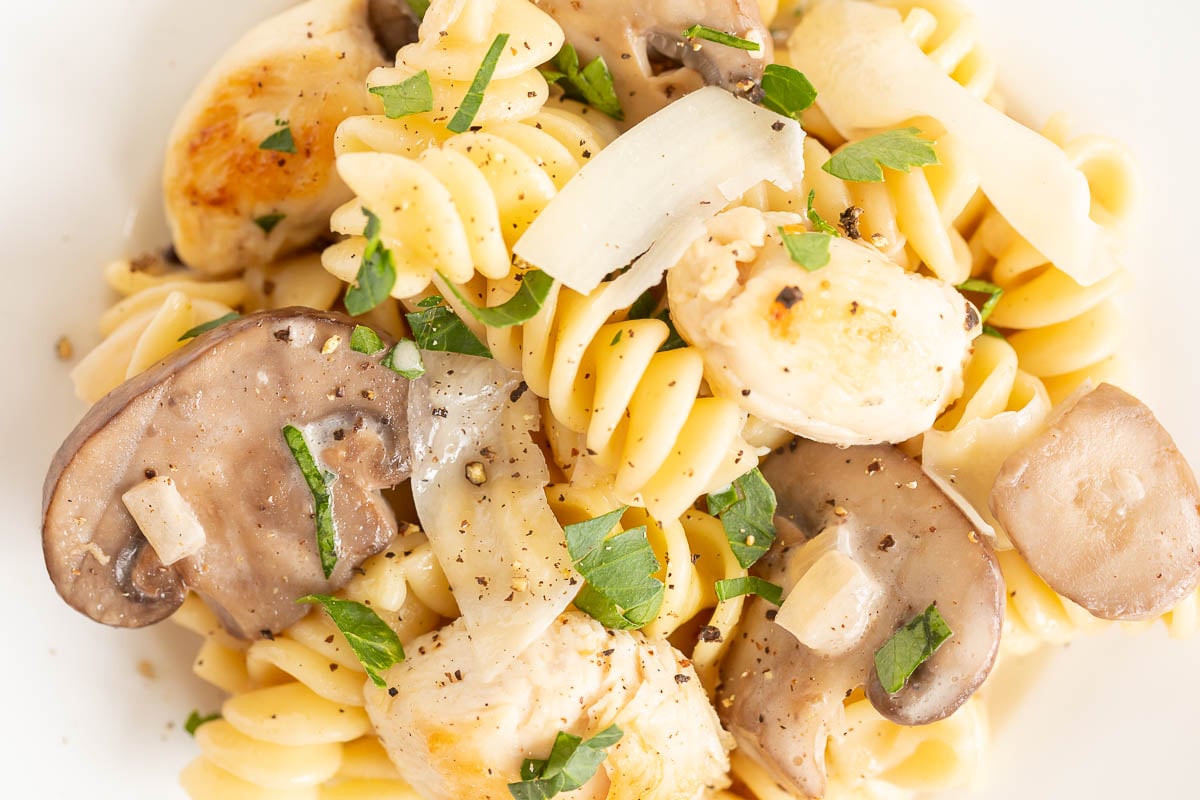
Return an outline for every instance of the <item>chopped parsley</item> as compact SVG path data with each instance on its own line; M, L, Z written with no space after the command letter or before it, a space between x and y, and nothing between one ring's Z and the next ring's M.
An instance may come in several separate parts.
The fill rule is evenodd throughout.
M394 258L392 252L381 243L381 220L369 210L364 208L363 213L367 219L363 234L367 241L354 285L348 287L343 298L347 312L356 317L380 305L389 295L395 283L396 273Z
M351 336L350 346L353 351L369 355L377 353L387 347L377 332L368 326L356 325Z
M709 513L720 518L732 550L739 564L744 568L748 568L764 556L777 536L773 520L776 508L776 496L759 469L756 467L734 481L730 487L707 495L707 504Z
M419 349L414 341L410 339L401 339L384 358L382 362L384 366L411 380L419 378L425 374L426 369Z
M809 192L807 199L807 217L817 231L823 233L829 234L835 237L840 237L840 232L832 225L825 220L814 207L816 191L814 189Z
M301 431L290 424L283 427L282 432L286 442L313 496L314 502L314 515L317 531L317 542L324 576L329 579L338 560L336 531L332 515L332 504L330 486L337 479L333 473L319 469Z
M939 164L934 142L920 136L921 131L916 126L884 132L844 146L823 165L823 170L841 179L856 182L882 182L884 178L882 166L908 173L913 168Z
M623 735L622 731L615 723L587 740L559 731L547 759L525 759L520 767L521 781L509 784L508 788L514 800L545 800L580 788L592 778L607 755L606 749L619 742Z
M982 328L982 334L996 338L1005 339L1004 334L998 329L988 324L984 324Z
M488 358L492 357L491 351L465 324L452 309L444 305L444 299L440 296L435 295L419 302L420 311L405 315L419 349L444 352L452 352Z
M398 84L383 86L374 86L369 88L369 92L381 98L384 104L385 114L391 120L415 114L433 111L433 94L429 73L423 70Z
M763 92L762 105L770 110L793 119L799 119L800 114L811 106L817 97L817 91L804 74L787 65L771 64L765 67L761 85Z
M874 659L877 674L884 690L890 694L898 693L918 667L932 656L953 634L947 623L938 611L935 604L931 604L924 612L899 629L875 654Z
M458 299L474 317L487 326L495 328L505 328L525 323L536 315L542 307L554 283L554 279L541 270L533 269L519 276L520 287L514 296L500 305L491 307L481 307L468 300L451 281L445 280Z
M714 585L715 591L718 598L722 602L736 597L753 594L763 598L775 605L781 605L783 597L783 588L758 577L750 576L718 580Z
M989 295L987 299L979 309L980 321L986 323L1004 293L1004 289L990 282L980 279L972 278L954 287L961 292L971 292Z
M708 27L697 24L685 29L682 34L684 38L705 40L742 50L753 51L758 51L762 48L759 43Z
M621 507L602 516L564 527L568 550L575 566L586 582L574 601L576 606L611 629L639 629L656 617L664 596L664 584L654 576L661 568L647 539L645 525L612 535L627 507Z
M407 0L407 4L414 15L419 20L423 20L426 13L430 5L430 0Z
M830 233L815 232L789 233L781 226L778 230L788 254L792 261L801 266L807 271L812 272L820 269L828 264L830 260L830 246L833 237Z
M194 736L198 728L204 724L221 718L223 716L219 713L214 713L206 715L201 715L198 710L193 710L189 715L183 726L184 730L190 735Z
M580 101L617 120L623 120L624 116L615 88L610 70L602 57L598 56L581 69L577 52L570 43L566 43L549 63L549 67L542 68L541 73L548 83L559 83L564 91L564 96Z
M217 328L240 317L239 312L230 312L220 317L191 328L181 335L177 341L185 341Z
M668 339L659 347L658 352L664 352L683 348L687 346L687 342L682 338L678 332L668 309L666 307L654 317L667 324L668 330Z
M271 134L258 145L258 149L291 154L297 153L292 132L289 125L284 122L282 127Z
M379 687L387 686L381 673L406 658L399 637L371 608L358 602L340 599L327 595L309 595L299 599L297 603L316 603L321 605L344 636L373 683Z
M253 221L265 234L269 235L273 230L286 216L284 213L274 212L257 217Z
M452 133L463 133L469 129L482 104L485 91L491 80L504 48L509 38L509 33L500 33L494 40L484 58L457 111L447 126Z

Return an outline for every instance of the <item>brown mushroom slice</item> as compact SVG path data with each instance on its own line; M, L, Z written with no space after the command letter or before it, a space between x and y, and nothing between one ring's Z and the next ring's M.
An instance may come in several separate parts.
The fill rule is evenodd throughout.
M704 85L719 85L738 95L757 101L761 96L760 84L764 68L772 59L772 39L761 18L756 0L533 0L559 23L584 64L601 55L610 69L626 125L633 125L679 97ZM759 51L751 51L698 39L685 39L683 32L696 24L759 43ZM680 67L661 69L664 62L673 62Z
M381 363L386 351L366 356L349 348L354 321L339 314L292 308L246 316L204 334L154 367L126 382L92 407L55 455L44 488L43 546L48 571L61 596L73 607L99 622L122 627L143 627L165 618L181 604L188 589L197 593L215 610L231 633L243 637L285 628L308 610L294 601L308 593L332 591L346 582L360 561L384 548L397 532L396 519L379 492L408 478L411 458L406 428L408 381ZM169 476L175 504L185 506L203 532L201 548L167 566L121 499L130 490ZM314 517L314 497L281 430L288 424L300 429L317 464L335 476L329 486L338 560L328 580L323 572Z
M906 726L929 723L946 717L962 705L987 676L995 660L1001 632L1004 595L1003 583L996 559L961 511L922 471L919 465L891 446L841 448L797 439L764 461L763 473L778 495L778 539L755 572L791 592L799 578L796 562L812 562L804 548L823 532L836 532L842 550L882 594L866 608L868 619L850 646L833 653L812 650L775 621L775 607L758 597L749 603L740 633L723 662L718 706L725 724L745 749L782 783L810 797L820 797L824 793L826 740L842 726L844 697L863 684L873 705L886 717ZM954 635L920 666L898 694L885 693L874 670L874 654L900 627L935 603Z
M368 23L377 43L389 59L394 58L399 49L405 45L417 41L420 20L416 16L408 0L367 0Z
M991 510L1034 571L1054 589L1102 619L1135 620L1157 616L1173 607L1200 583L1200 492L1192 470L1168 433L1142 402L1110 384L1100 384L1062 411L1046 430L1005 461L988 498Z

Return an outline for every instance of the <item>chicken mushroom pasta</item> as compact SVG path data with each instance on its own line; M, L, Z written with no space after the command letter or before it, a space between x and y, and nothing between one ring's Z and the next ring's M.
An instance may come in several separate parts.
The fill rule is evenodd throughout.
M202 637L193 671L228 695L217 714L189 718L199 754L180 773L190 798L748 800L907 798L968 785L987 757L991 676L1030 650L1115 624L1188 635L1200 627L1200 489L1186 459L1149 409L1126 390L1119 295L1127 281L1121 258L1139 180L1126 149L1102 137L1070 137L1060 117L1038 132L1009 117L976 22L959 0L307 0L252 29L215 64L178 115L163 168L171 247L110 262L104 277L120 298L98 321L103 341L74 368L75 391L92 406L54 458L45 483L42 538L48 574L65 602L102 624L139 628L167 618Z

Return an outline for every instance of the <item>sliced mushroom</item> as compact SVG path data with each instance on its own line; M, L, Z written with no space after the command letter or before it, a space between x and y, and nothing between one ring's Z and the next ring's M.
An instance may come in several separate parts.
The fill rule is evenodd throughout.
M865 609L868 619L849 646L835 653L812 650L774 621L777 611L759 597L748 604L740 634L723 663L717 706L726 725L744 749L781 782L812 798L824 793L826 740L841 731L844 699L850 691L866 684L869 701L887 718L904 725L928 724L948 716L963 704L989 673L998 650L1005 592L997 561L961 511L924 475L919 465L891 446L840 448L797 439L767 459L762 471L778 495L778 539L755 572L791 593L803 576L800 567L813 561L808 549L820 533L834 531L843 551L881 595ZM875 672L874 653L902 626L934 603L953 631L952 637L918 668L901 691L889 696Z
M284 628L307 611L294 600L309 593L332 591L346 582L360 561L384 548L397 532L396 519L378 491L407 479L411 461L406 426L408 381L381 363L385 351L369 357L348 347L355 322L342 315L295 308L258 313L226 324L200 337L156 366L126 382L92 407L58 451L44 485L43 545L47 568L60 594L71 606L97 621L120 627L141 627L164 619L181 604L188 589L197 593L215 610L231 633L243 637ZM166 477L203 534L199 548L167 567L121 499L130 489ZM288 424L300 429L317 464L334 475L330 488L338 560L329 579L324 576L318 545L313 495L281 430Z
M306 245L328 232L330 213L352 196L334 169L334 131L347 116L370 113L377 105L367 92L365 80L370 70L386 62L368 21L367 0L310 0L267 20L247 33L213 66L179 113L169 140L163 171L164 199L176 250L184 263L205 273L222 274L267 262ZM290 135L292 147L281 141L264 148L270 137L286 135Z
M1068 407L1040 435L1005 460L988 500L991 510L1034 571L1055 590L1099 617L1117 620L1146 619L1167 611L1200 584L1200 492L1193 472L1172 439L1145 404L1110 384L1101 384Z
M419 22L408 0L368 0L368 22L377 42L389 59L394 57L401 47L417 40L418 36Z
M760 84L765 65L772 61L772 39L761 18L756 0L533 0L560 24L583 64L601 55L610 69L627 125L635 124L679 97L704 85L719 85L738 95L757 101L762 95ZM696 24L759 43L759 51L750 51L705 40L684 38L683 32Z

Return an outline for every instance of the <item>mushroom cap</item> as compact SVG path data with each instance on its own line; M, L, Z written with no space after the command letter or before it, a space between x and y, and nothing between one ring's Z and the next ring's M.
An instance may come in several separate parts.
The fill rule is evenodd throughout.
M963 704L990 672L998 649L1004 609L1004 586L996 559L961 510L924 474L917 463L892 446L839 447L797 439L765 460L762 472L777 494L779 538L755 571L789 591L799 577L788 568L797 551L823 529L842 527L848 554L883 591L883 599L872 607L866 629L851 649L833 656L815 652L773 621L772 606L760 597L748 604L741 632L723 663L718 705L725 723L741 745L780 780L811 796L821 796L825 785L824 744L841 726L843 701L849 692L866 684L869 700L884 716L900 724L919 725L945 718ZM904 624L935 603L954 635L920 666L899 693L887 695L875 672L874 653Z
M407 479L411 463L406 426L408 381L380 363L386 350L370 357L349 348L354 321L340 314L292 308L249 315L202 335L154 367L129 380L94 405L58 450L44 484L43 545L48 573L66 603L97 621L119 627L141 627L164 619L181 604L188 589L197 592L215 611L232 634L242 637L285 628L307 611L294 600L307 594L329 592L346 582L360 561L384 548L397 532L396 520L378 491ZM205 531L203 548L166 567L122 502L123 493L155 476L169 476ZM316 539L313 496L281 431L286 424L300 428L317 463L337 476L330 487L339 561L328 580L324 575ZM341 343L329 353L322 352L336 335Z
M771 63L773 47L770 32L763 23L756 0L532 0L563 28L568 41L576 48L582 65L602 56L613 77L617 97L625 114L624 124L633 125L685 94L706 85L719 85L736 94L756 100L761 96L760 84L765 65ZM760 51L748 51L708 41L684 39L682 32L695 23L760 43ZM656 73L655 60L672 59L684 65Z
M1200 583L1200 494L1194 473L1166 430L1143 403L1113 385L1101 384L1061 411L1042 433L1005 460L988 499L991 510L1034 571L1055 590L1099 617L1117 620L1135 620L1157 616L1173 607Z

